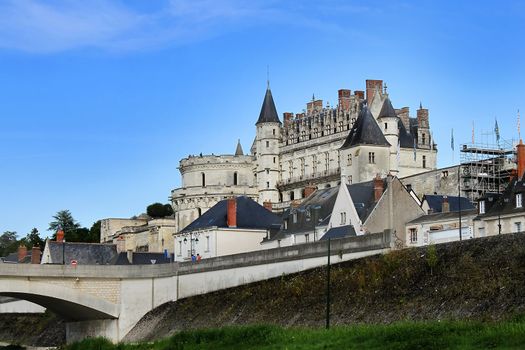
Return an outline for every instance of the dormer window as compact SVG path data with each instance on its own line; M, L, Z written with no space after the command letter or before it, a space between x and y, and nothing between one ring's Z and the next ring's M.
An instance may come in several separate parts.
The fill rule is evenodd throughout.
M518 193L517 195L516 193L516 208L522 208L522 193Z
M485 201L483 200L482 199L479 203L479 214L484 214L485 212Z

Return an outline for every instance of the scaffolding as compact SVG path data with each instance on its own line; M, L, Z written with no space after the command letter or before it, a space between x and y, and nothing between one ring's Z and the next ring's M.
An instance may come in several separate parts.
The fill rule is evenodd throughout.
M512 170L515 169L515 144L513 140L511 141L502 141L497 144L483 143L478 143L462 144L460 150L460 156L461 168L460 175L461 179L460 182L462 193L473 202L487 193L501 193L505 188L510 180Z

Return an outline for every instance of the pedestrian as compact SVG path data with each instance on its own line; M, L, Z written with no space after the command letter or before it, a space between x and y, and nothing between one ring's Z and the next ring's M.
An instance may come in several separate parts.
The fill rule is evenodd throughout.
M200 254L197 254L197 262L200 262L202 257L201 258Z
M191 256L191 258L192 262L196 262L196 257L193 253Z

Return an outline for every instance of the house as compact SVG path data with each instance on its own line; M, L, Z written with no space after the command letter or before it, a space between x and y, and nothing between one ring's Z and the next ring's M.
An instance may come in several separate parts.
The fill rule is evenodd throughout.
M277 231L281 224L281 218L249 197L239 196L220 201L181 231L174 235L175 247L175 261L182 261L191 259L192 255L207 258L265 249L261 244L264 238L268 236L270 231Z
M318 190L312 194L297 208L290 208L283 217L284 224L281 230L263 243L267 248L304 243L315 240L367 234L373 232L382 232L387 229L393 230L395 236L393 241L400 247L405 245L406 239L404 234L406 223L424 214L418 202L396 177L390 175L383 179L378 175L371 181L347 185L347 178L343 175L341 179L342 184L335 188L327 188Z
M11 253L1 259L3 263L11 263L34 264L40 264L41 254L40 248L38 246L34 247L29 251L27 249L25 245L20 245L17 252Z
M481 237L505 233L518 232L523 232L525 227L525 211L523 203L523 197L525 193L525 146L521 139L519 143L516 147L517 151L517 171L505 190L501 193L487 193L478 200L478 214L474 220L474 229L476 237Z

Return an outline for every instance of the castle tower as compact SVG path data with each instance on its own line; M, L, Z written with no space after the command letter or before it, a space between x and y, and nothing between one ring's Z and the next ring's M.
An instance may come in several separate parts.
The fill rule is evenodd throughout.
M417 111L417 121L418 129L417 142L418 148L427 149L431 148L430 142L431 142L429 122L429 114L428 109L423 108L420 102L420 107Z
M380 112L377 119L380 127L385 137L390 145L390 171L393 175L397 175L399 171L399 158L398 153L400 152L399 137L399 128L400 118L397 116L389 98L387 97L384 102Z
M279 179L279 156L280 152L279 148L281 125L275 106L270 88L268 86L258 119L256 123L255 158L255 170L256 182L259 193L259 203L271 202L276 204L279 200L279 192L277 188L277 183Z

